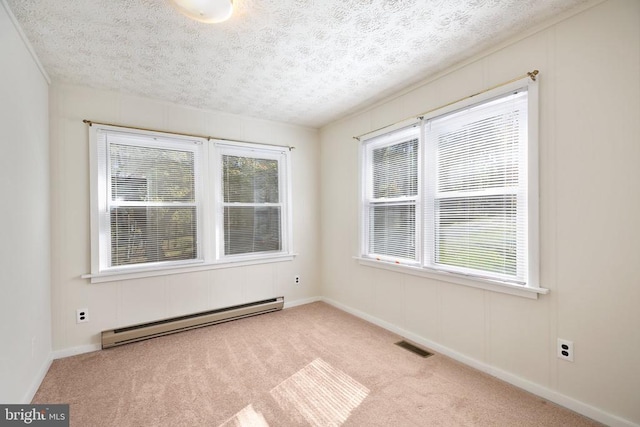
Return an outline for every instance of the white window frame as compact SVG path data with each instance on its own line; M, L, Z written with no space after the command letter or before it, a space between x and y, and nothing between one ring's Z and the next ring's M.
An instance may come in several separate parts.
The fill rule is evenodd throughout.
M361 232L361 245L364 254L370 246L370 214L372 207L377 206L414 205L415 209L415 233L414 237L415 247L415 259L399 258L385 254L373 253L367 255L378 260L396 263L402 262L407 265L419 265L421 257L421 221L422 217L421 212L421 160L420 128L418 122L412 120L411 123L398 129L368 139L362 146L362 163L361 192L362 196L361 211L361 221L366 232ZM398 144L412 139L418 139L418 162L417 166L418 180L417 194L413 196L407 196L392 198L375 198L372 192L373 188L369 183L373 180L373 170L372 166L373 151L377 149Z
M444 271L432 268L429 259L431 255L426 245L429 219L424 221L420 237L422 253L419 264L402 262L397 260L382 259L367 253L366 237L369 225L365 219L366 203L364 192L368 157L366 153L368 141L407 125L403 123L362 137L360 156L361 172L361 191L362 197L360 206L361 216L361 242L360 255L355 257L363 265L413 275L504 293L535 299L540 294L547 294L549 289L541 288L539 281L539 246L538 159L538 81L534 81L527 77L500 87L449 105L431 112L422 117L423 123L431 119L480 104L518 90L528 90L528 116L527 169L528 201L527 205L528 225L527 230L528 248L527 252L528 276L524 284L518 284L496 277L491 277L458 271ZM421 155L419 168L422 172L420 182L421 196L425 195L427 175L425 164L425 156L432 154L427 152L428 148L424 143L424 130L420 140ZM423 214L428 197L422 197L422 206L419 213L416 209L416 225Z
M91 272L81 277L91 279L91 283L98 283L190 272L293 260L295 256L293 249L290 152L289 147L212 139L93 123L89 129L90 157L91 262ZM99 162L99 155L105 156L106 142L99 137L102 132L120 133L146 139L148 144L161 147L197 150L195 169L195 185L197 212L197 259L139 264L109 267L110 249L109 214L110 193L108 160ZM222 242L221 225L223 220L221 198L221 150L236 150L240 153L262 153L258 157L265 155L279 158L279 189L281 196L281 232L282 246L280 251L224 256L220 249Z
M238 143L230 144L226 141L216 141L215 147L216 167L215 191L216 205L216 258L221 261L237 262L246 260L271 258L275 255L289 254L291 245L291 205L289 201L291 192L289 150L282 147L269 147ZM253 204L257 206L280 206L280 213L281 251L275 251L225 255L224 250L225 245L224 236L224 206L239 206L248 204L225 203L223 196L223 181L222 177L223 169L223 155L274 160L278 161L278 183L279 203L265 203Z

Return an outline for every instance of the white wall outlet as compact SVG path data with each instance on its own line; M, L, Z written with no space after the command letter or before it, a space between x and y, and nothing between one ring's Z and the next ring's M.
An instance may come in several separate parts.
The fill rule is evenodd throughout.
M88 309L84 308L80 309L76 309L76 323L81 323L88 322L89 320Z
M299 274L298 276L297 274L294 278L294 283L297 285L299 285L301 282Z
M572 341L561 339L557 339L557 357L568 361L573 362L574 360L574 345Z

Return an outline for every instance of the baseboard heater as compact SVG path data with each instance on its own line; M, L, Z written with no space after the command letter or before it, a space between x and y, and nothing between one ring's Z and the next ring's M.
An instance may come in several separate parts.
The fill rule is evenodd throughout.
M187 315L141 324L111 330L103 331L101 336L103 349L139 341L192 329L266 313L281 310L284 304L284 296L276 298L214 310Z

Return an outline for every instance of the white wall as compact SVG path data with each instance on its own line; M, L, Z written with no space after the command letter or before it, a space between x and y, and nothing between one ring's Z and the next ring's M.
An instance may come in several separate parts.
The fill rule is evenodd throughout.
M102 330L284 295L286 304L320 296L318 273L319 181L319 146L317 130L226 114L204 111L132 96L69 85L53 84L50 91L52 210L52 279L53 345L57 357L98 348ZM299 255L292 261L97 284L91 284L80 276L90 272L89 154L88 128L83 119L170 131L293 146L292 159L294 227L294 251ZM90 322L75 324L76 308L88 308ZM301 285L294 285L294 275L301 275Z
M50 364L51 342L50 298L49 150L48 141L48 84L18 32L2 2L0 6L0 123L0 192L3 196L0 221L3 225L0 249L0 355L0 403L26 403L30 401Z
M600 4L453 69L393 99L329 125L321 130L321 175L322 283L324 296L344 308L433 345L437 349L611 424L640 423L640 173L640 2L636 0L611 0ZM534 69L540 69L540 158L541 286L551 289L549 294L533 300L361 266L352 257L358 254L358 144L352 137L435 108L522 75ZM575 344L575 363L555 358L556 338L572 340Z

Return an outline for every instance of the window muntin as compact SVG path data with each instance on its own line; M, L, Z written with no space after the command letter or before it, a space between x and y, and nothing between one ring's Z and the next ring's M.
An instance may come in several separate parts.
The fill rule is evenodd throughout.
M450 106L441 112L435 111L422 121L417 150L418 190L416 197L409 200L377 200L372 195L386 192L388 185L372 179L371 170L375 168L372 150L399 143L393 137L407 130L394 131L365 140L363 146L362 257L414 267L433 272L440 272L499 283L537 287L536 265L537 240L530 238L537 230L537 203L537 184L529 168L537 165L535 133L530 128L536 126L537 114L529 115L529 105L537 105L537 99L531 100L528 83L500 93L494 91L475 103L465 101L463 107ZM391 235L397 242L395 248L407 248L416 243L415 252L390 252L371 245L372 241L386 242L377 236ZM387 164L392 170L384 172L402 188L410 175L407 171L407 163ZM415 224L416 230L395 231L402 215L402 224ZM371 219L377 206L388 211L379 213L377 218ZM405 209L400 214L399 207L404 203Z

